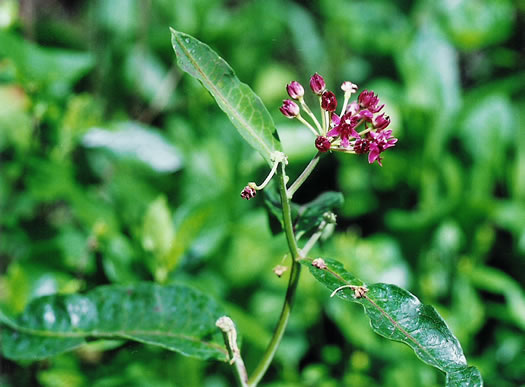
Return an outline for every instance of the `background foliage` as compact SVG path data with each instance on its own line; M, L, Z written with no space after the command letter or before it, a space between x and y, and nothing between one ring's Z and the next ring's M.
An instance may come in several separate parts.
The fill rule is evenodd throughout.
M262 195L247 203L238 194L248 180L262 181L268 165L247 146L202 86L176 68L168 26L184 31L209 44L230 63L241 80L252 86L273 114L294 175L315 153L311 133L279 115L278 106L286 96L284 85L294 79L306 85L310 75L318 70L333 89L346 79L377 92L387 104L398 145L385 154L384 167L369 166L365 158L334 155L323 159L310 182L295 195L301 204L316 198L319 187L344 192L335 235L321 244L313 254L335 256L364 281L393 283L408 289L425 303L436 306L460 341L470 364L479 367L487 385L514 386L525 381L525 217L525 137L521 123L525 111L524 2L519 0L369 1L320 0L311 2L276 1L164 0L20 1L4 0L0 5L0 304L8 313L20 313L30 300L45 294L85 292L106 284L131 284L141 281L188 284L216 298L242 331L242 352L250 370L265 348L280 310L287 277L278 278L271 272L287 252L284 236L271 234L274 225L265 212ZM264 384L297 386L442 386L445 376L420 362L409 348L374 335L360 306L329 298L329 292L305 273L301 280L291 323ZM195 360L154 347L116 341L95 341L51 360L28 363L1 359L0 385L12 386L175 386L228 386L234 382L228 364Z

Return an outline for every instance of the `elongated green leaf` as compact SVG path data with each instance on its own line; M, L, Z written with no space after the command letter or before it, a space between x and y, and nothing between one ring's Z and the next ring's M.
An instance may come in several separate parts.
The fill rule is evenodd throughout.
M206 295L186 286L178 285L161 286L151 283L141 283L131 286L102 286L84 295L79 294L47 296L36 299L30 303L23 313L16 318L10 318L0 312L0 322L2 326L1 347L3 355L8 358L38 360L71 350L84 344L88 338L106 338L127 339L159 346L185 355L205 359L212 358L226 361L227 352L223 344L222 335L215 325L215 321L224 314L217 304Z
M253 147L260 152L267 162L271 164L272 153L282 149L272 118L259 97L252 91L250 87L240 81L236 76L232 68L207 45L187 34L171 29L172 37L172 44L177 57L177 62L181 68L195 78L199 80L215 99L220 108L226 113L243 138Z
M353 288L348 287L340 290L335 294L345 300L361 304L370 320L371 326L376 333L389 339L402 342L410 346L422 361L443 371L447 374L447 386L482 386L482 379L480 373L475 367L468 367L466 360L459 342L452 333L443 319L432 306L422 304L416 297L409 292L394 285L378 283L367 286L368 291L361 297L355 293ZM316 279L332 291L344 285L363 286L362 282L346 271L341 263L332 259L325 258L326 269L319 265L314 266L311 259L303 259L301 263L307 266Z

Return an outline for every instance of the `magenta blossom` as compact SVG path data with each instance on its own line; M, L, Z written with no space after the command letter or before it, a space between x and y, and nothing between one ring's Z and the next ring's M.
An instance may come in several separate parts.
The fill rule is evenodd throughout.
M380 101L379 100L378 96L372 91L365 90L359 95L358 99L359 103L362 108L367 109L372 113L376 113L380 111L384 106L384 104L379 106L378 105Z
M369 151L368 160L370 164L377 160L378 164L382 166L380 154L385 150L391 147L393 147L398 140L398 139L391 136L392 130L387 130L379 132L369 132L367 135L370 139Z
M377 116L373 119L373 124L374 128L378 131L380 131L386 128L390 123L390 118L383 113L381 115Z
M360 137L355 128L358 122L359 122L359 118L348 113L340 118L339 124L329 131L328 130L327 136L334 137L340 136L341 140L341 145L343 148L347 148L350 146L349 137L360 138Z

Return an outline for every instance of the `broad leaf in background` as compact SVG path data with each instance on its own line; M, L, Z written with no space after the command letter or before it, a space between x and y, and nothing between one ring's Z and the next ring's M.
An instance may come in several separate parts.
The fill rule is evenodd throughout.
M224 314L220 307L208 296L191 288L181 285L161 286L149 283L140 283L128 287L115 285L111 286L102 286L86 294L45 296L32 301L18 318L11 318L0 311L0 321L3 325L1 340L1 351L5 357L18 360L35 360L42 359L77 348L85 343L87 338L104 338L127 339L158 346L189 356L205 359L227 360L227 352L223 345L222 335L215 325L215 321Z
M422 361L447 373L447 386L482 386L482 380L481 375L475 367L468 367L466 360L459 342L449 329L446 323L432 306L422 304L416 297L409 292L394 285L378 283L367 286L368 290L362 297L356 296L353 289L345 288L340 290L336 293L341 299L362 304L375 332L389 339L402 342L410 346ZM363 283L345 270L342 264L336 260L325 258L326 268L320 268L312 264L312 259L303 259L300 263L309 267L310 271L316 279L332 291L343 285L361 286Z
M258 150L268 163L272 165L272 153L282 150L280 142L271 116L259 97L252 91L250 87L240 81L236 76L232 68L207 45L189 35L171 29L172 37L172 44L177 57L177 62L182 69L200 81L203 85L212 95L221 109L226 113L241 135L251 146Z
M171 144L159 133L155 132L152 128L137 122L124 122L115 125L116 130L109 130L101 128L92 128L82 137L82 144L88 148L105 148L119 156L125 156L137 159L148 165L154 170L161 173L167 173L174 172L181 168L182 164L181 158L177 149Z

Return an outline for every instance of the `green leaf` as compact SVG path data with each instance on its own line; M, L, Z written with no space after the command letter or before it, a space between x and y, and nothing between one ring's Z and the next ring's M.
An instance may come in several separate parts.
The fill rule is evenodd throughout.
M0 312L0 321L3 325L1 340L1 351L5 357L18 360L39 360L71 350L85 344L87 338L120 339L127 339L158 346L189 356L205 359L211 358L226 361L227 352L223 345L222 335L215 325L215 321L224 314L221 308L208 296L187 286L179 285L162 286L150 283L141 283L131 286L122 286L116 285L99 287L86 294L45 296L32 301L22 314L16 318L10 318Z
M317 227L323 220L323 216L326 212L330 212L334 209L341 206L345 198L341 193L328 191L321 194L314 200L303 205L292 203L292 217L297 239L299 239L307 233ZM280 197L276 189L271 186L264 190L264 196L265 204L269 212L275 216L282 224L282 214Z
M200 81L215 99L220 108L226 113L243 138L253 147L258 150L267 162L271 165L273 152L282 150L280 142L271 116L259 97L245 84L239 80L230 66L207 45L187 34L171 29L172 37L172 44L176 54L178 65L186 72Z
M296 221L296 225L295 227L298 239L302 235L315 228L323 221L323 216L326 212L330 212L335 208L340 207L344 201L344 197L342 193L338 192L324 192L312 201L302 206L299 211L299 215Z
M409 292L395 285L378 283L367 286L368 290L362 297L356 296L353 289L348 287L340 290L335 294L344 300L361 304L370 320L372 329L378 334L391 340L403 342L412 348L416 354L422 361L439 369L446 373L448 386L482 386L481 375L476 368L468 366L459 342L449 329L446 323L432 306L422 304L416 297ZM302 259L301 263L309 267L310 271L316 279L332 291L344 285L363 286L362 282L346 271L341 263L332 259L325 258L326 268L322 269L312 265L313 259Z

